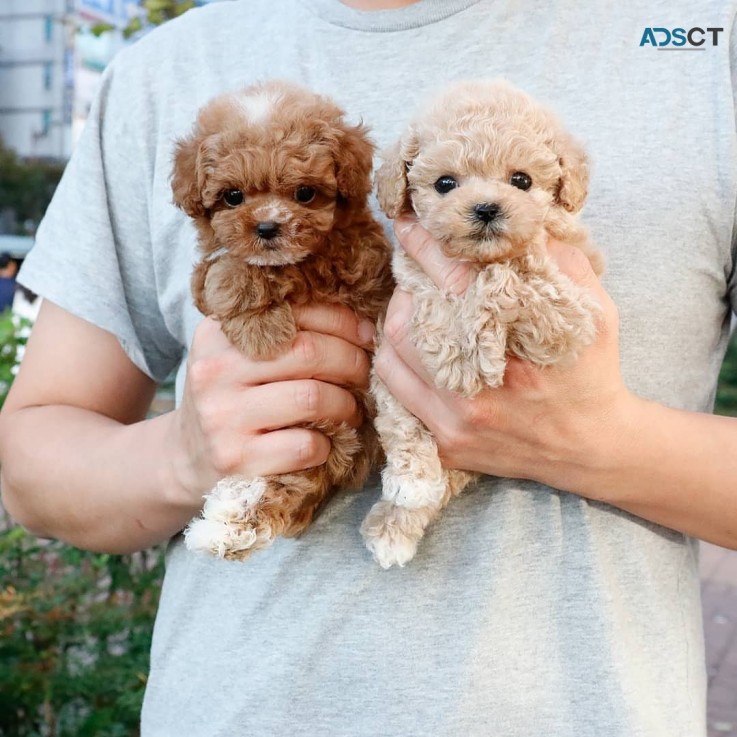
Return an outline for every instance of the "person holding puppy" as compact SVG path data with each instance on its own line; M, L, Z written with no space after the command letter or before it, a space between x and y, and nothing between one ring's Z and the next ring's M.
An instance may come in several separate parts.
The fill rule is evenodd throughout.
M737 186L733 39L722 38L697 54L663 54L638 42L652 17L633 5L587 7L565 0L519 10L487 0L352 2L290 0L278 9L260 0L244 0L191 11L122 53L107 72L88 125L19 279L46 298L21 370L0 420L3 496L8 511L31 530L91 549L122 553L171 539L142 720L142 736L315 735L363 737L435 734L568 737L705 735L705 679L695 537L737 548L736 428L734 420L709 415L736 294L732 237ZM511 359L501 387L468 400L434 389L406 335L409 297L397 291L390 305L376 370L394 395L434 433L446 466L486 474L452 504L408 567L379 570L363 547L357 527L376 498L376 487L338 494L301 538L280 541L244 565L187 553L178 533L201 508L203 493L225 474L267 475L324 463L330 444L321 433L299 427L318 418L361 423L349 386L367 386L371 330L344 309L313 305L298 311L299 334L291 350L272 361L248 361L191 305L188 290L196 237L169 200L170 153L202 104L219 92L285 76L331 96L351 115L365 119L381 147L396 139L418 100L450 79L504 77L555 109L586 146L594 167L585 218L608 269L600 282L581 253L551 241L547 248L561 271L590 290L604 309L597 340L570 367L541 370ZM466 265L443 257L436 243L410 218L393 223L398 241L438 286L461 295L469 282ZM697 25L733 29L737 2L695 6L678 0L668 13ZM152 420L143 419L155 388L179 364L177 410ZM80 256L95 269L96 279L71 288Z

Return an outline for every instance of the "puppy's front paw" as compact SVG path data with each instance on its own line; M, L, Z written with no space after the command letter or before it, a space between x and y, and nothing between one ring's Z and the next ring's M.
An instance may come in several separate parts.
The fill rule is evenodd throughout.
M417 525L412 518L418 511L396 506L390 501L380 501L374 505L361 526L361 533L368 549L382 568L387 569L395 565L402 567L414 557L418 543L424 532L424 528Z
M272 309L257 315L244 315L222 322L223 331L230 341L245 355L256 360L266 360L274 358L292 344L297 334L297 328L291 310L288 305L284 305L280 308Z
M473 356L476 368L485 385L492 388L502 386L507 362L506 350L507 330L506 326L497 321L493 320L487 323L478 335Z
M593 343L597 335L597 323L601 310L598 303L587 290L581 288L577 298L573 299L562 306L548 338L546 348L551 358L547 364L559 363L566 364L577 359L581 351Z
M531 300L529 312L525 319L515 323L509 343L510 353L539 366L564 365L576 360L582 350L593 343L597 334L597 322L602 309L588 290L577 285L564 284L564 288L542 290L535 301Z
M459 357L440 366L435 375L434 380L436 387L459 394L464 397L473 397L482 390L484 385L481 376L477 373L469 360Z

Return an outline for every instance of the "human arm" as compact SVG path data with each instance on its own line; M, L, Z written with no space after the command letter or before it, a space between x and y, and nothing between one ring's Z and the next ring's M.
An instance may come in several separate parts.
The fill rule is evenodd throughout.
M273 361L249 362L228 343L213 320L203 320L194 335L182 402L179 409L153 419L144 419L155 389L155 382L133 365L113 335L46 301L30 338L23 363L0 416L1 480L4 506L15 519L39 535L58 538L82 548L115 553L131 552L165 540L183 528L202 506L202 496L222 476L240 473L255 476L299 470L325 462L330 445L324 434L292 426L322 417L358 425L361 418L351 393L339 385L367 386L368 362L356 318L348 310L315 306L298 310L299 335L291 349Z
M445 466L500 476L529 479L600 502L604 502L661 525L727 547L737 547L737 420L674 409L637 397L625 387L619 371L618 320L616 308L580 252L552 241L548 249L561 270L576 282L590 288L604 310L597 340L571 367L538 369L511 357L502 388L486 390L470 401L434 388L405 330L412 311L411 296L397 292L390 305L385 326L385 340L377 357L376 371L396 397L435 434ZM461 294L469 283L466 266L446 259L421 227L401 220L395 229L402 244L437 284Z

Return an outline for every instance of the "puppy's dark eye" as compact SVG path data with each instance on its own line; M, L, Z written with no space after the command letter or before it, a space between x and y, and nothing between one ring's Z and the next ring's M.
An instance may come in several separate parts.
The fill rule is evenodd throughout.
M295 200L301 204L308 204L313 201L316 195L316 191L314 187L305 186L301 186L296 189L295 194L294 193Z
M529 175L523 172L516 172L511 175L509 182L511 185L516 187L524 191L529 190L532 185L532 180Z
M244 202L244 197L242 191L237 189L228 189L223 194L223 199L226 204L230 207L236 207Z
M435 190L440 194L444 195L457 187L458 183L455 178L449 175L444 175L437 180L434 185Z

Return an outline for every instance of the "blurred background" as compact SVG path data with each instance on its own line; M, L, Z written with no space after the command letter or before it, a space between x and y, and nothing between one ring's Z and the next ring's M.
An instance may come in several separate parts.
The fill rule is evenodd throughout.
M39 540L13 524L0 505L0 737L135 737L147 674L151 633L163 571L163 549L155 549L131 556L97 555L72 548L55 541ZM162 23L198 5L224 0L0 0L0 407L12 383L39 304L34 295L16 286L15 276L82 129L104 68L119 50ZM703 544L701 561L709 693L709 737L737 737L737 553ZM737 417L737 342L732 341L723 365L716 402L716 412ZM168 382L160 388L150 414L173 409L173 386Z

